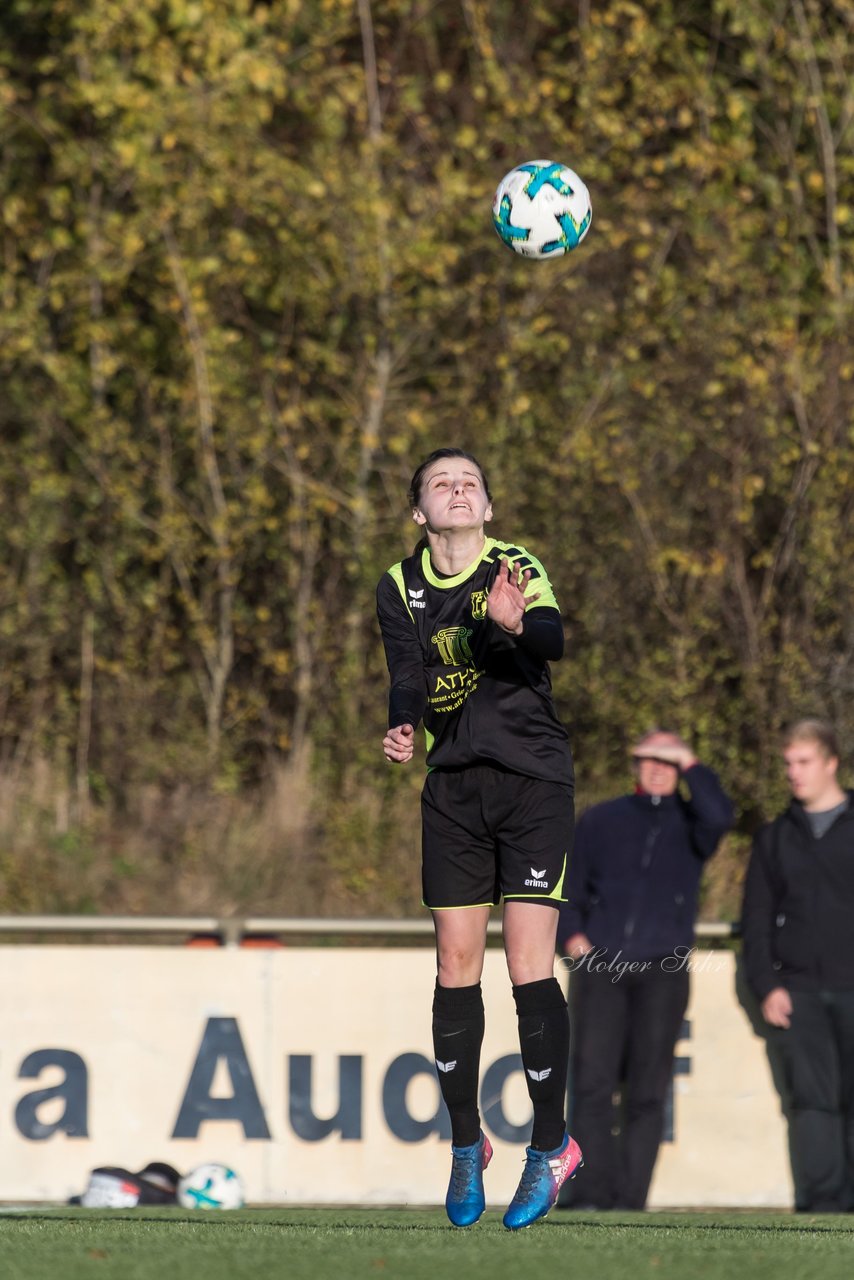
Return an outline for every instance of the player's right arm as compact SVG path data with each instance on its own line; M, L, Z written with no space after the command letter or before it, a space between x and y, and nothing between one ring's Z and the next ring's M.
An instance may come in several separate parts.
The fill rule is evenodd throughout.
M414 746L414 731L426 709L426 687L423 655L412 616L396 581L389 572L380 581L377 591L377 612L390 678L388 721L389 727L383 739L383 751L388 760L395 763L406 763L412 758Z

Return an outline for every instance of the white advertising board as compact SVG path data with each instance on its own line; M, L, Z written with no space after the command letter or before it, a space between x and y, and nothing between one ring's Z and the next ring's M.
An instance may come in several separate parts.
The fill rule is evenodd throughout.
M90 1169L107 1164L137 1170L150 1161L167 1161L182 1172L206 1160L224 1161L241 1173L251 1204L429 1204L443 1201L447 1179L449 1133L432 1062L430 1026L434 957L427 949L197 949L109 946L4 946L0 952L0 998L3 1014L0 1048L0 1200L63 1201L84 1189ZM733 956L723 953L695 953L689 1038L677 1048L672 1140L662 1147L652 1191L651 1205L788 1205L791 1201L784 1126L763 1049L735 998ZM486 1187L490 1205L507 1204L519 1179L531 1110L519 1062L515 1012L502 954L488 951L483 982L487 1028L482 1057L481 1113L496 1150Z

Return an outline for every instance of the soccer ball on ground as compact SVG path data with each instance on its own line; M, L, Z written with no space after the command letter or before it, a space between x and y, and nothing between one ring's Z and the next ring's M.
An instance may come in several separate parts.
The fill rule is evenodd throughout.
M242 1207L245 1201L242 1183L236 1172L223 1164L215 1163L206 1163L195 1168L180 1179L177 1190L177 1202L185 1208L224 1209L236 1209Z
M546 160L535 160L515 166L500 182L493 199L493 220L496 231L503 243L520 255L538 259L560 256L577 247L589 229L592 217L591 201L587 187L574 171L562 165Z

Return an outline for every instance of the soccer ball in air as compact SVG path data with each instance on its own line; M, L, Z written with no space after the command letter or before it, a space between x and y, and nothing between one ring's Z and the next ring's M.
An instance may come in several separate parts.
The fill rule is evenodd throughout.
M540 259L560 256L576 248L588 231L593 216L588 188L574 171L562 165L546 160L536 160L515 166L500 182L493 199L493 220L496 231L503 243L520 255Z
M234 1170L222 1164L216 1163L208 1163L196 1167L180 1179L177 1190L178 1203L185 1208L224 1209L240 1209L244 1203L244 1194L241 1180Z

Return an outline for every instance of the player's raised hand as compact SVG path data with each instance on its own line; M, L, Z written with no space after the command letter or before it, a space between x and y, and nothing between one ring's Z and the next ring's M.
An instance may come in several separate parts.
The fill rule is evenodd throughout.
M410 724L404 724L388 730L383 740L383 749L386 759L394 763L406 763L410 761L413 755L414 747L414 727Z
M531 577L531 570L521 571L517 562L511 566L507 557L502 557L497 575L487 597L487 616L504 630L512 634L519 635L523 628L523 616L527 605L538 599L540 593L525 594Z

